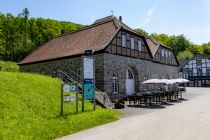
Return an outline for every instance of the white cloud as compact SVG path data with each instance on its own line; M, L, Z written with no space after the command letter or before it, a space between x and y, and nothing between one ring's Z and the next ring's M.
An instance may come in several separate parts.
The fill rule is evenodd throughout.
M157 8L158 2L158 0L156 0L154 4L148 9L146 16L143 20L141 24L140 23L140 27L144 26L150 23L155 12Z

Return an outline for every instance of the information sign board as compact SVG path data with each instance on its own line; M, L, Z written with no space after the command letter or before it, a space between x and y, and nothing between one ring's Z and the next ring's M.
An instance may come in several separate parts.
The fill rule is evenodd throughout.
M84 82L84 91L83 95L84 93L84 98L88 100L95 98L94 97L94 83L93 79L84 79L83 84Z
M76 83L73 83L69 84L64 84L63 87L63 91L66 92L77 92L77 84Z
M93 66L94 60L91 58L84 57L83 60L83 73L84 71L83 75L84 77L82 78L87 79L94 79L94 71Z

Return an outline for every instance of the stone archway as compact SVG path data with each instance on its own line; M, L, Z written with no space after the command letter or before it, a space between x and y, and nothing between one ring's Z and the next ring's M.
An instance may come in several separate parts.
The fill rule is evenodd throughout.
M126 95L133 95L131 94L135 93L135 84L134 75L131 69L129 67L126 72Z
M132 92L135 93L138 91L139 91L139 74L136 68L134 67L136 66L129 66L126 71L126 82L129 78L131 83L132 81L134 91ZM128 77L130 74L130 78Z

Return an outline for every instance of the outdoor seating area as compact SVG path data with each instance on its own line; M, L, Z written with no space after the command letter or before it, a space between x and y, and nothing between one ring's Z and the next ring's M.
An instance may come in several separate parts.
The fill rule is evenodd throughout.
M139 91L141 92L132 95L128 95L128 96L124 98L125 104L125 105L129 106L142 107L147 107L154 104L167 104L167 102L172 101L174 101L183 100L182 95L182 93L186 91L186 88L181 86L179 86L190 81L186 80L187 79L170 79L172 80L164 79L151 79L142 83L143 87L144 88Z

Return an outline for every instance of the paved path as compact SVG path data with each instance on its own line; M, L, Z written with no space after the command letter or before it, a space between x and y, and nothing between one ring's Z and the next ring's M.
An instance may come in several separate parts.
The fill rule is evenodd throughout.
M183 101L180 103L176 103L173 105L157 111L153 111L149 113L142 114L130 116L122 118L118 121L101 126L90 129L71 135L60 138L60 140L210 140L210 88L187 88L188 91L185 97L186 99L189 95L189 101Z

